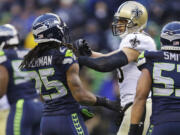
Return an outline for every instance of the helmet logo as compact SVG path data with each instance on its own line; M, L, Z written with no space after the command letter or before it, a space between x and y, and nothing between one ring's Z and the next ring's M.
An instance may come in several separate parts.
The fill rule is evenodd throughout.
M165 33L171 36L175 34L174 33L173 31L166 31Z
M138 44L139 46L140 42L137 38L137 36L134 37L136 38L134 38L129 41L131 45L133 48L137 47Z
M131 11L131 12L133 16L133 18L138 19L143 13L144 12L137 7L134 7L136 8Z

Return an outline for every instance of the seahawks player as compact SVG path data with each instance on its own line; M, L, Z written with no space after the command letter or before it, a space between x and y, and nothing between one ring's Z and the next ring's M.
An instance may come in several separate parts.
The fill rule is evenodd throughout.
M37 91L41 93L41 96L45 103L43 113L41 124L42 135L88 135L87 129L86 129L82 115L80 112L80 104L87 105L103 106L113 110L120 111L118 104L107 99L103 97L98 97L88 91L84 90L81 82L79 76L79 66L77 62L76 58L72 50L68 49L67 45L68 33L68 28L61 18L55 14L51 13L46 13L36 18L32 26L32 30L35 40L39 44L26 55L21 67L29 70L30 77L36 81L36 87Z
M5 25L0 26L0 40L1 48L3 48L3 51L0 51L0 97L1 97L5 94L7 95L8 101L10 105L10 110L8 118L6 131L6 135L39 135L40 133L40 123L42 107L42 103L38 101L38 96L35 90L34 85L30 80L27 73L20 70L18 68L24 56L28 51L22 48L18 47L19 45L19 41L18 34L17 30L13 26L9 24L5 24Z
M180 126L180 91L179 93L180 87L180 57L179 53L180 49L180 21L175 21L167 24L162 29L160 38L162 47L161 46L161 51L155 52L146 51L142 53L139 57L138 62L138 67L142 72L138 82L136 95L134 105L133 103L131 122L131 127L129 135L139 135L135 132L137 132L139 124L140 119L142 116L144 106L150 90L152 91L152 106L151 125L151 129L149 130L149 134L154 135L179 135L180 133L179 124Z
M114 20L112 24L113 35L121 36L122 40L118 50L107 54L103 54L91 51L88 47L86 42L83 40L78 40L74 45L79 51L79 55L88 55L92 57L85 56L81 56L78 60L81 65L84 65L99 71L104 72L108 72L118 68L119 77L120 96L121 104L124 108L124 112L125 111L123 120L119 130L118 135L127 135L130 123L130 118L131 106L135 96L137 80L141 72L136 68L136 61L140 53L145 50L156 50L156 46L154 40L146 33L142 30L146 27L148 17L146 9L143 5L135 1L128 1L122 4L121 4L114 16ZM151 101L149 101L147 107L147 118L145 121L145 127L143 135L144 135L149 125L149 118L151 111ZM142 118L142 123L144 123L144 118ZM144 116L145 118L145 113Z

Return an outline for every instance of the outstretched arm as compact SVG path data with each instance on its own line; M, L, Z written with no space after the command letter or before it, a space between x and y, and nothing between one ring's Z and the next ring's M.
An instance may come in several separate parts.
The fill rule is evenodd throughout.
M97 58L94 58L95 54L93 57L83 56L79 57L79 59L78 60L80 65L84 65L91 68L101 72L109 72L119 67L125 66L126 65L130 62L134 61L138 58L139 52L133 49L127 48L123 48L123 50L120 50L116 51L106 54L100 56L100 54L96 54ZM93 52L92 54L94 54Z
M9 78L7 69L3 66L0 65L0 99L7 91L7 89Z
M94 69L101 72L109 72L119 67L121 67L128 64L130 62L137 60L139 53L137 50L129 48L123 48L122 50L118 50L111 52L107 54L104 54L92 51L90 47L89 47L87 42L86 41L86 40L81 39L74 41L74 47L77 51L79 55L79 59L78 60L80 65L84 65L86 66Z

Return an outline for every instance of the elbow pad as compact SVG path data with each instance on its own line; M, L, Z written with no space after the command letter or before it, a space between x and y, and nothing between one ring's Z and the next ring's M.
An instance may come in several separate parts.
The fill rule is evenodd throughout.
M80 56L78 60L80 65L84 65L95 70L102 72L109 72L115 69L123 66L128 64L128 59L126 55L123 51L120 51L116 53L109 56L105 56L96 58L93 58L85 56Z

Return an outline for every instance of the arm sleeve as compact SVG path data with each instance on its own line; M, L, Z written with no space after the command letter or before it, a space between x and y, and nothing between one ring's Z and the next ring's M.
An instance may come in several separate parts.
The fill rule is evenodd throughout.
M121 67L128 64L128 60L127 57L123 51L118 51L118 52L109 56L105 56L97 58L93 58L85 56L80 56L78 60L80 65L84 65L88 67L96 70L102 72L109 72L119 67Z
M144 51L139 55L137 63L137 66L140 71L145 68L149 70L150 72L152 67L151 64L151 60L150 62L146 56L147 52L148 54L148 51Z

